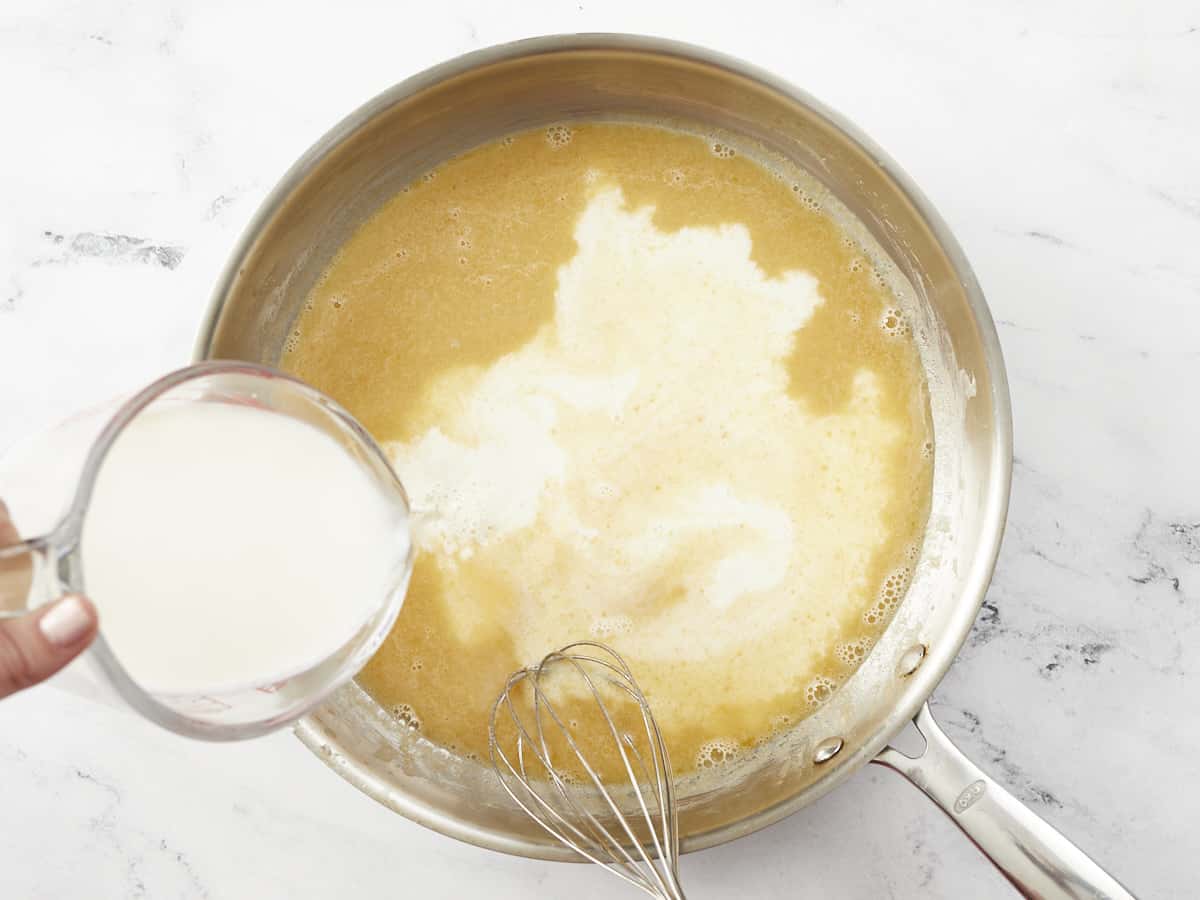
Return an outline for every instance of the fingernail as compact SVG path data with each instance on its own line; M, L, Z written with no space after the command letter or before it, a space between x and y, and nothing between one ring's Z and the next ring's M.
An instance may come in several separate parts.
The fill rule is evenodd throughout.
M39 626L43 634L51 644L62 647L78 643L92 628L92 618L84 602L80 597L71 595L63 598L55 603L39 620Z

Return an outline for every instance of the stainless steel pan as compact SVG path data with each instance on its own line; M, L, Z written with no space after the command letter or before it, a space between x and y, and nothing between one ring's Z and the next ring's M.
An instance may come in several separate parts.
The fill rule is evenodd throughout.
M1130 897L1116 881L969 762L938 729L925 702L957 654L983 601L1000 544L1009 495L1012 443L1009 397L1001 353L990 314L968 263L940 217L893 162L853 126L803 93L760 70L704 49L643 37L599 35L543 38L482 50L428 70L390 89L346 118L296 163L257 213L221 278L198 344L198 356L275 363L310 287L337 248L378 206L419 173L457 153L516 130L576 118L656 119L721 130L787 157L817 177L866 226L871 238L911 286L911 307L931 387L937 448L933 513L913 584L894 620L859 671L817 712L767 749L712 776L687 779L680 785L682 844L686 852L730 841L773 823L828 792L869 761L892 768L923 789L1027 897ZM530 857L566 859L571 857L514 808L486 771L423 742L352 684L298 726L297 735L338 773L381 803L439 832L480 846ZM908 757L887 744L913 718L927 744L920 756Z

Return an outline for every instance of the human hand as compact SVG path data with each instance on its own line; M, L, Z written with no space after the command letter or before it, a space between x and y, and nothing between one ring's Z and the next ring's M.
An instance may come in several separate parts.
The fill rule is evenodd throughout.
M16 618L0 618L0 699L45 680L60 670L90 645L98 630L97 613L92 603L80 595L67 595L37 610ZM27 557L0 564L0 611L6 607L5 601L23 603L29 587L31 568ZM18 543L19 537L6 506L0 500L0 547Z

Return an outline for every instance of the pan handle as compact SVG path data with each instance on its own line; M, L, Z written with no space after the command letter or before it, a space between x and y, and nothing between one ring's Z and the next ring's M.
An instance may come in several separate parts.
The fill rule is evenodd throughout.
M934 719L927 703L923 705L913 723L927 742L923 752L912 758L889 745L872 761L900 773L933 800L1002 873L1024 897L1042 900L1135 900L1135 896L1072 843L977 768L946 736Z

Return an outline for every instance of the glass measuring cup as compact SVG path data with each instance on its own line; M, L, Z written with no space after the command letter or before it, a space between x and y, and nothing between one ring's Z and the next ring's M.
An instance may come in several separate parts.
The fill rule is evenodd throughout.
M81 549L81 540L95 483L107 457L129 424L149 409L162 409L171 404L218 403L248 406L278 414L312 427L334 440L366 477L397 521L408 527L408 498L380 448L360 425L336 403L300 381L267 367L239 362L206 362L172 373L139 392L117 410L90 445L70 504L55 526L46 533L0 549L0 569L26 563L24 596L0 595L0 618L21 615L69 592L88 593L87 572ZM262 673L261 677L215 688L181 693L147 689L123 663L104 633L104 599L95 597L102 629L88 653L102 678L134 711L175 732L208 740L231 740L258 736L297 719L358 672L385 637L400 609L412 567L412 547L406 530L388 543L387 578L379 597L361 606L361 621L354 633L296 671ZM164 640L188 641L189 634L163 635Z

